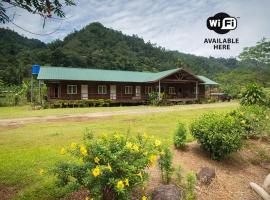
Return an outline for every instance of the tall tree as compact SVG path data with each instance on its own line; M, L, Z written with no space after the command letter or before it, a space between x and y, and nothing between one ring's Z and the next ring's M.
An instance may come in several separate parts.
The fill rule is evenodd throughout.
M49 18L52 17L52 13L61 18L65 17L65 14L63 10L63 5L70 6L75 5L75 4L74 0L2 0L2 2L0 2L0 23L5 23L10 22L10 19L6 12L7 8L11 8L7 6L9 6L17 8L21 8L24 9L33 14L38 14L45 18Z
M248 47L244 48L244 51L240 54L239 58L243 60L249 60L247 59L254 60L267 64L270 64L270 41L267 41L266 38L263 38L262 40L257 43L258 44L252 47Z

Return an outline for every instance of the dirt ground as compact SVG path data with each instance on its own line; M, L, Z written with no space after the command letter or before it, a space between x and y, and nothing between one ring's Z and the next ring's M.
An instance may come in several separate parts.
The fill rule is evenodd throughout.
M55 121L72 120L70 121L79 120L86 120L98 118L110 117L120 115L137 115L154 113L167 112L179 111L192 110L200 109L215 108L219 108L228 107L228 105L238 105L238 103L236 102L221 102L223 103L201 104L194 104L177 106L163 107L155 107L146 109L142 108L141 109L123 110L118 111L100 112L96 112L80 114L69 114L57 116L53 116L33 117L15 118L9 119L0 119L0 127L3 126L10 126L21 125L31 123L35 123Z
M4 186L5 185L0 185L0 199L3 200L7 200L11 199L17 194L18 190L17 188Z
M203 167L207 167L214 168L216 172L216 177L210 185L206 185L197 183L196 189L197 199L200 200L258 200L261 198L254 192L253 192L249 186L249 182L255 182L260 185L262 185L264 179L267 174L270 173L270 169L266 169L260 166L261 158L256 153L258 149L262 149L270 154L270 142L250 141L247 147L224 161L219 162L210 160L209 155L201 150L199 146L196 142L189 143L187 149L184 151L180 151L172 148L174 155L174 161L173 159L174 166L181 165L183 172L183 177L188 171L198 172ZM149 194L155 187L162 184L161 182L160 173L157 167L149 169L150 175L150 179L148 185L148 190ZM84 199L87 193L84 189L83 191L76 192L63 199L65 200L75 200Z

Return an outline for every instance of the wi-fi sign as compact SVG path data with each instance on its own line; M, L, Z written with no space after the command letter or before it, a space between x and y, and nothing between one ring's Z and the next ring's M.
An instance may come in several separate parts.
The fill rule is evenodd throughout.
M212 30L219 34L225 34L232 30L236 29L237 27L237 19L234 17L229 16L227 13L220 12L222 13L218 13L212 17L209 17L207 20L207 26L209 30Z

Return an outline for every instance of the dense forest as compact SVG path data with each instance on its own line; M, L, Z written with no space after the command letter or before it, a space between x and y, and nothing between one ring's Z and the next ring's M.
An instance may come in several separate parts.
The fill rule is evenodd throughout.
M223 58L204 57L181 53L177 51L170 51L149 42L147 42L135 35L131 36L124 35L120 31L116 31L105 27L99 23L92 23L79 31L75 31L67 36L63 40L57 40L47 44L35 39L29 39L22 36L11 30L0 28L0 81L9 84L20 84L25 79L30 77L31 66L34 64L58 66L91 68L112 69L143 71L160 71L184 66L197 74L205 75L221 83L224 89L233 90L229 87L240 87L248 82L256 82L265 85L269 82L270 73L269 66L255 61L243 61L232 58L227 59Z

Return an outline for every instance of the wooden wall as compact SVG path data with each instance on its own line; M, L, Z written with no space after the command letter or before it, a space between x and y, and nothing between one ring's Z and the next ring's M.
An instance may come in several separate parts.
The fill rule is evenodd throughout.
M153 90L158 88L158 83L130 83L108 82L81 81L51 81L46 83L48 90L48 99L58 99L73 100L77 100L81 99L81 85L88 85L88 99L110 99L110 85L116 85L116 93L118 101L139 100L135 96L135 90L136 86L141 86L141 99L145 101L148 97L148 94L145 93L145 86L152 86ZM170 83L161 83L161 92L165 92L168 98L195 98L196 96L195 92L196 82ZM77 94L67 94L67 85L77 85ZM107 94L98 94L98 85L107 85ZM198 98L204 98L205 94L205 85L199 85L199 91ZM125 86L133 86L133 94L125 94ZM58 98L54 96L55 87L60 87L60 97ZM175 87L176 95L168 95L169 87Z

